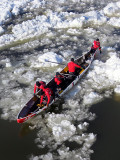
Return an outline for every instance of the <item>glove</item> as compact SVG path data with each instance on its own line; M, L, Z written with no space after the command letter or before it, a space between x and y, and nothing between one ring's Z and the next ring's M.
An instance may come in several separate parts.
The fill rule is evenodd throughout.
M37 104L38 107L42 107L42 104Z

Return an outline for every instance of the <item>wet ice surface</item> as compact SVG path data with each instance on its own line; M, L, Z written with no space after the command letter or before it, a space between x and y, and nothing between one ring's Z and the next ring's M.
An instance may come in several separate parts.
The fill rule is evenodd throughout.
M47 82L54 76L56 71L60 71L63 67L62 65L57 65L56 63L64 63L66 64L72 56L76 57L81 55L89 50L94 39L98 37L101 41L102 51L102 55L96 55L96 57L88 72L75 87L64 96L64 102L56 107L58 111L47 113L46 112L44 120L40 115L31 121L32 125L31 129L37 128L38 130L35 143L38 147L44 150L46 147L48 152L44 155L33 155L29 158L36 160L40 159L47 160L59 159L90 160L90 154L93 152L90 148L97 136L92 133L85 133L89 124L84 121L87 120L93 120L96 116L88 111L92 104L100 102L106 97L110 97L113 93L118 94L120 93L120 66L119 51L120 47L119 42L120 12L120 1L101 1L98 7L97 2L93 0L90 6L91 1L87 1L71 0L70 2L62 0L58 2L56 1L33 0L11 1L4 0L0 2L1 3L0 10L4 10L0 18L0 47L1 51L0 62L0 107L2 110L1 118L6 120L15 121L20 110L31 97L33 93L33 87L36 80L43 80ZM77 148L71 148L74 143ZM59 111L59 107L63 108ZM55 63L46 62L51 61ZM72 9L74 5L74 11ZM13 19L13 24L11 21Z

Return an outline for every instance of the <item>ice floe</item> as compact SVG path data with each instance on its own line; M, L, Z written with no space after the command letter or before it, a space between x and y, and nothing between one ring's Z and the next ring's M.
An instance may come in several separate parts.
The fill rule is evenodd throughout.
M115 89L114 90L115 93L120 94L120 85L117 85Z
M32 63L31 67L39 68L42 67L42 68L53 67L60 65L63 65L65 60L62 56L57 54L53 52L48 52L44 53L40 55L38 55L33 58L35 58L34 62L32 59Z
M105 7L103 9L104 13L108 16L113 16L111 17L116 16L114 17L120 16L120 2L116 2L114 3L110 3Z
M100 11L91 11L84 14L79 14L79 15L74 13L62 12L59 13L50 11L46 12L46 15L43 15L37 16L31 20L27 20L22 22L22 23L15 25L12 28L12 34L5 34L0 37L0 45L1 47L6 45L13 44L17 41L22 41L26 39L34 38L50 32L52 27L53 28L59 29L62 28L86 28L87 26L94 25L101 25L105 23L107 23L111 25L116 27L120 27L119 16L119 2L115 2L117 3L111 3L104 8ZM3 12L2 16L4 20L9 19L10 19L12 14L10 11L13 10L14 15L15 14L19 14L21 5L26 6L28 1L28 3L33 3L36 5L38 1L32 1L28 0L27 2L23 1L20 3L16 3L16 1L12 1L9 7L5 10L7 12L5 13ZM1 25L1 33L5 32L4 31L4 30ZM110 16L108 15L112 15L112 17L109 21L109 18L106 16ZM38 7L39 5L39 4L43 2L44 1L39 1L39 2ZM74 33L76 32L76 35L77 33L74 29ZM12 8L10 7L15 6ZM6 3L8 3L7 0ZM71 30L67 31L70 32L70 31ZM2 19L1 22L2 24ZM71 33L73 32L72 30ZM115 17L114 15L115 13ZM117 19L116 17L117 15Z
M59 142L64 141L66 140L74 134L76 130L76 128L72 123L71 125L70 118L71 120L70 116L66 116L61 114L62 115L57 115L53 114L49 116L48 119L48 126L51 127L53 134L56 140L57 141Z

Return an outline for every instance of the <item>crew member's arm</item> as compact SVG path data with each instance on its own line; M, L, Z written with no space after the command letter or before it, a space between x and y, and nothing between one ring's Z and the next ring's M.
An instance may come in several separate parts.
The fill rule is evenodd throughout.
M34 86L34 95L36 92L36 83Z
M99 44L99 50L101 50L101 46Z
M75 67L80 68L82 67L74 63Z
M50 97L49 93L46 93L46 95L48 100L47 103L47 107L49 105L50 101Z
M40 103L41 105L43 101L43 97L45 96L41 95Z
M65 78L63 77L65 76L61 75L59 76L59 80L61 80Z
M99 46L99 50L101 54L102 53L100 44Z

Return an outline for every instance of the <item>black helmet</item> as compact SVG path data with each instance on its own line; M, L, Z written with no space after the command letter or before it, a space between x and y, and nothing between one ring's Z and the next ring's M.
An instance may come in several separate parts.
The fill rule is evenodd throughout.
M71 58L71 61L74 62L74 58Z
M96 40L97 41L99 41L98 37Z
M56 72L56 76L60 75L60 73L58 72Z
M46 86L48 85L44 86L45 89L49 87Z
M40 86L40 85L39 81L36 81L36 85L39 86Z

